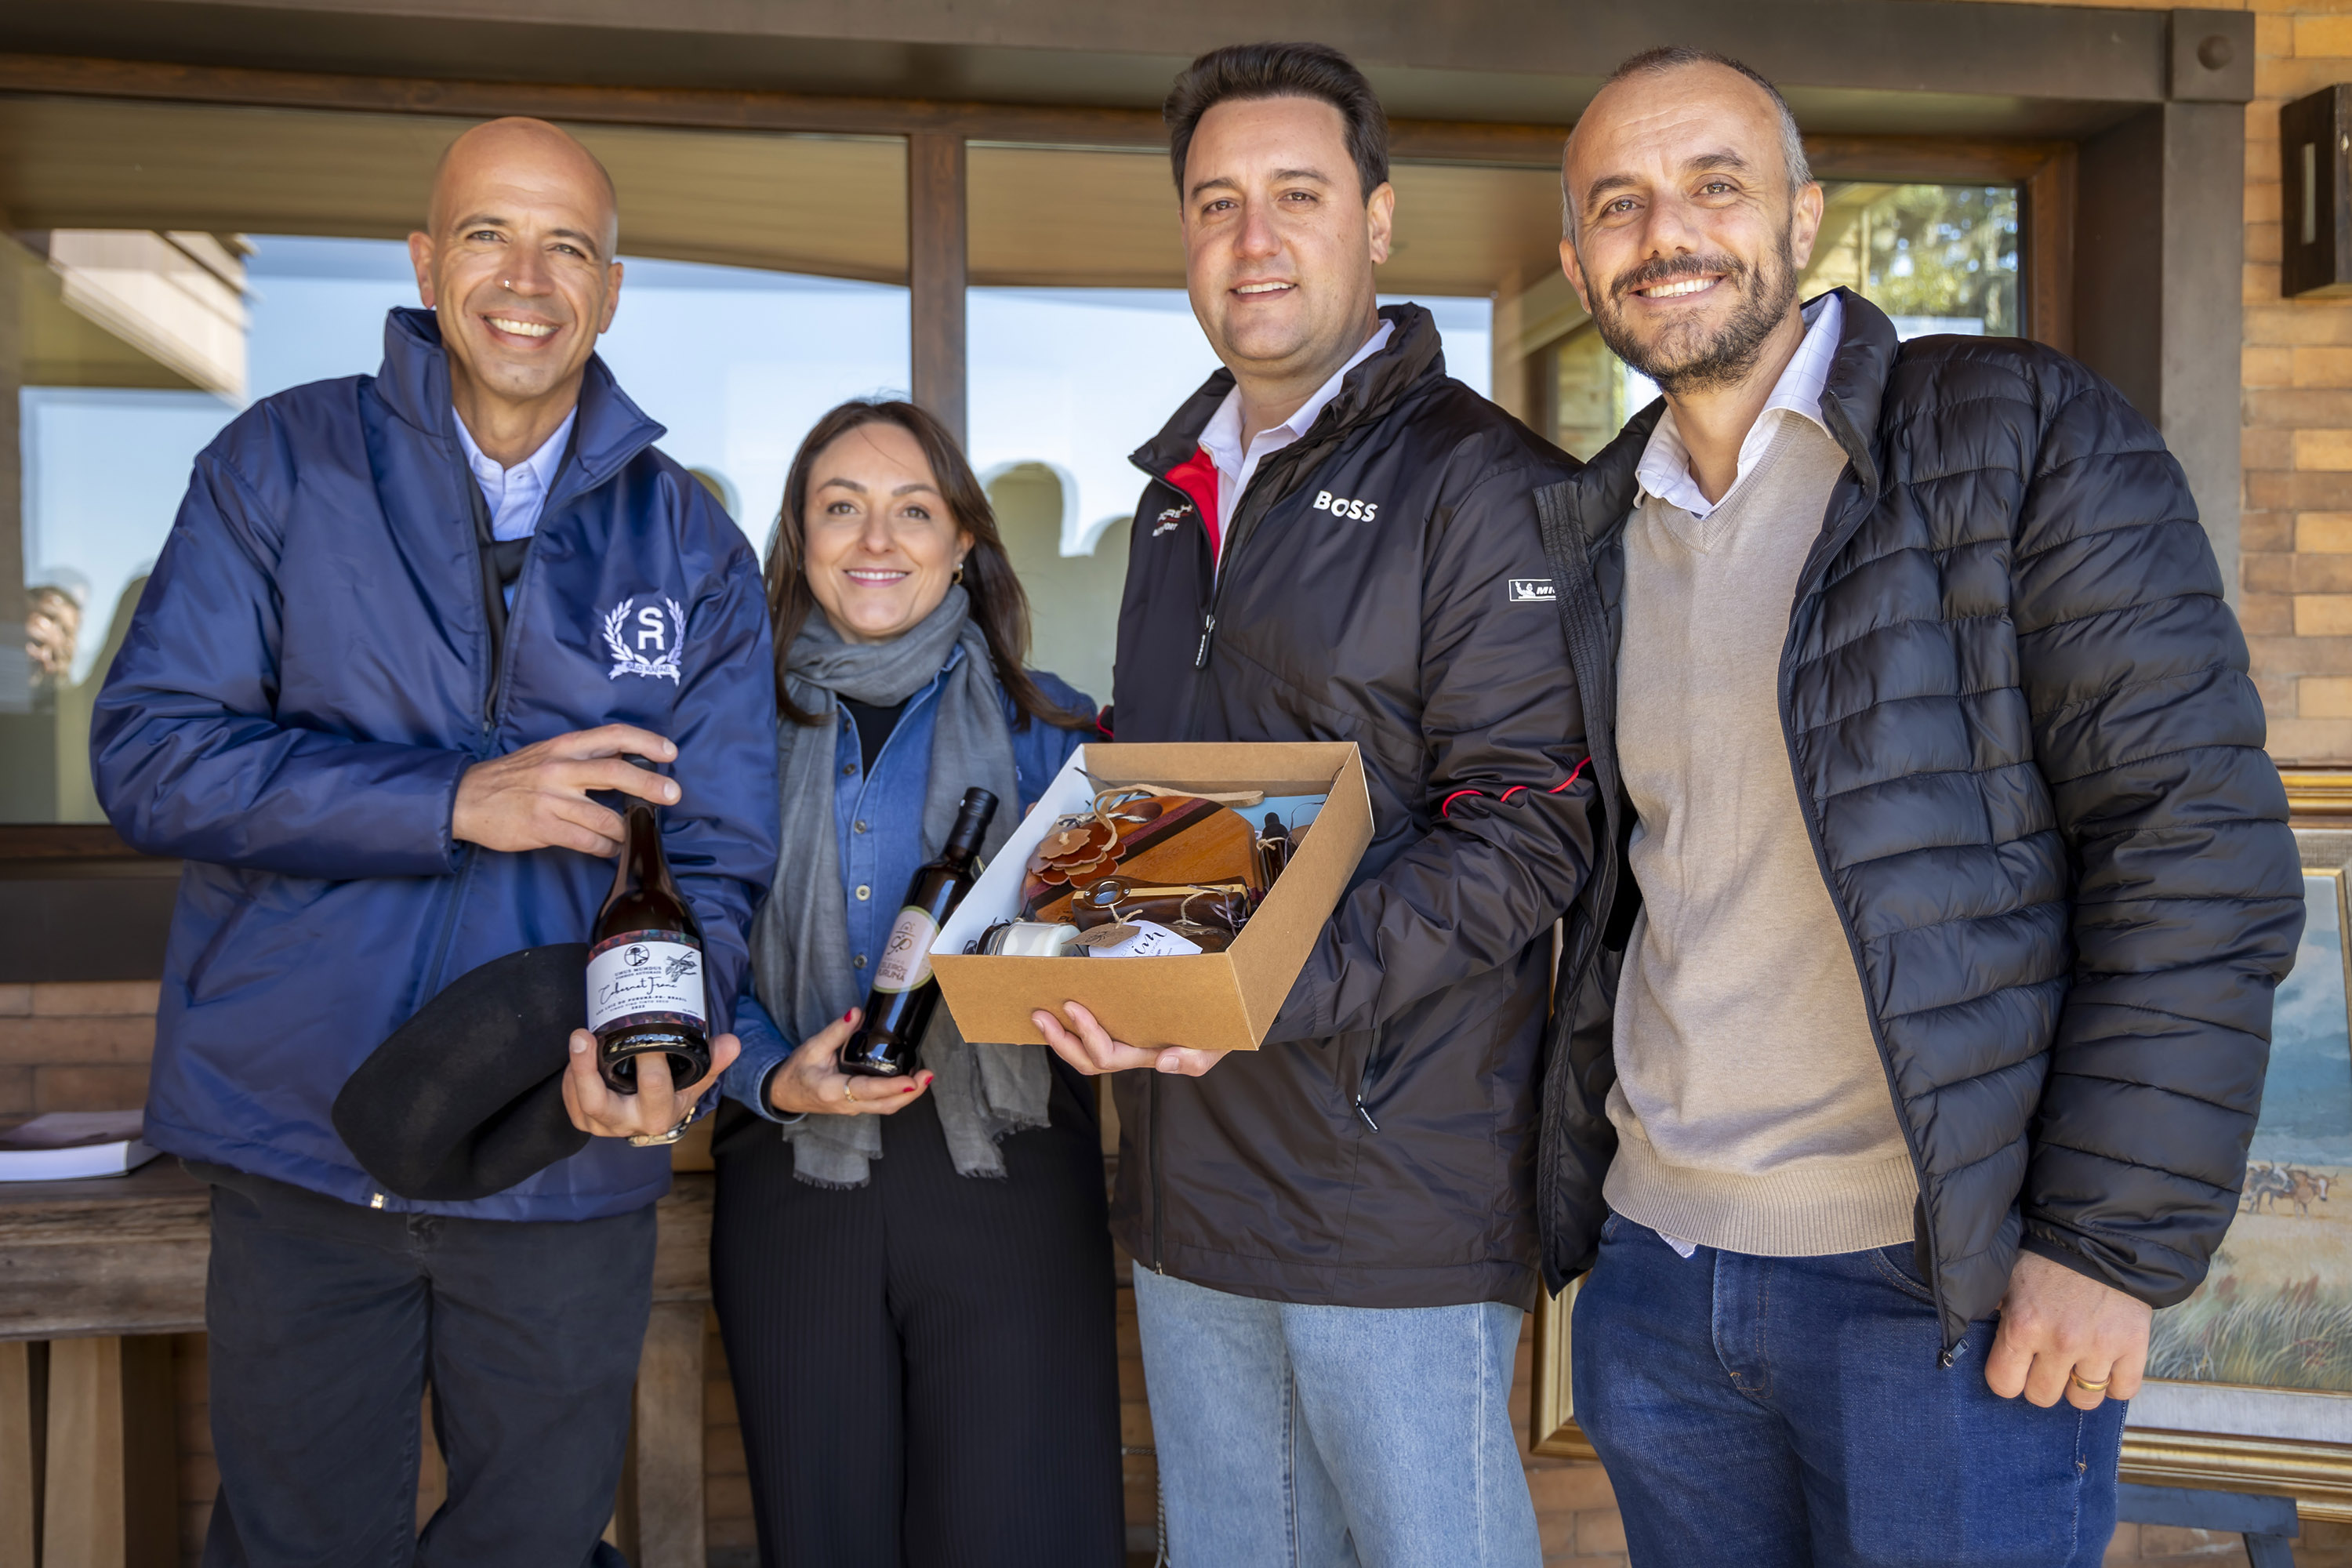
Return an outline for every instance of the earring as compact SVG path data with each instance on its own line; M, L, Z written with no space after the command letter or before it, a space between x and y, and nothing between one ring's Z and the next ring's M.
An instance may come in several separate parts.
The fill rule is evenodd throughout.
M510 279L501 279L500 280L502 287L509 292L512 291Z
M964 580L965 571L963 563L960 560L955 568L951 579L952 583L961 585Z

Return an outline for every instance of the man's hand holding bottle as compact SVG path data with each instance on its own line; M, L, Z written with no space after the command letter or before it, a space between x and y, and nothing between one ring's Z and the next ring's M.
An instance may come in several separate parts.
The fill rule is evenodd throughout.
M740 1041L731 1032L711 1040L711 1068L702 1079L682 1089L674 1089L667 1055L656 1050L635 1058L636 1093L625 1095L608 1087L598 1068L595 1035L584 1028L572 1031L563 1085L564 1104L574 1125L596 1137L658 1137L680 1125L740 1052Z

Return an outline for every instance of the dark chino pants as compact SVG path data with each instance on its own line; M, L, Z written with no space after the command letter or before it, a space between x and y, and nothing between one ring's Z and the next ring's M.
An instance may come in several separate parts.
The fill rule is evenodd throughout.
M578 1223L510 1223L377 1212L238 1172L192 1166L213 1184L208 1311L211 1426L222 1480L203 1558L205 1568L617 1568L624 1559L600 1542L621 1476L635 1377L648 1313L656 1226L654 1209ZM415 1526L422 1392L430 1381L436 1440L447 1464L447 1499L419 1536Z

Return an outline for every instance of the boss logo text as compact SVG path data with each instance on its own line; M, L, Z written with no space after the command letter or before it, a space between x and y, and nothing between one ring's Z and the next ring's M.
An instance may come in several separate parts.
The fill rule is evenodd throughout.
M1334 515L1353 520L1372 521L1376 516L1378 503L1362 500L1337 497L1328 490L1319 491L1313 504L1313 510L1328 511Z

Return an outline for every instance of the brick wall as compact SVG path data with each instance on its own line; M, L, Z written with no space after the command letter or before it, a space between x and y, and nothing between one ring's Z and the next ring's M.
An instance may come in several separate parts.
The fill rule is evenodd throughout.
M143 1104L159 986L148 982L86 984L0 984L0 1121L12 1121L46 1111L119 1109Z

